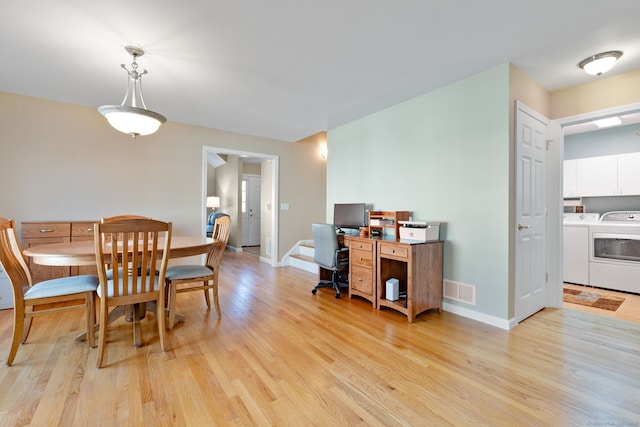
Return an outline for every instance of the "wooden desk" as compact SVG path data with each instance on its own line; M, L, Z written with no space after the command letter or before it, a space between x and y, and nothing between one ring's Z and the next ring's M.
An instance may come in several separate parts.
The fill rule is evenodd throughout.
M347 236L350 253L350 297L357 296L367 299L378 309L391 308L405 314L410 323L414 322L417 315L430 309L437 308L440 312L442 308L443 276L442 264L443 256L443 241L415 242L404 241L390 237L367 237ZM396 278L400 281L399 291L405 296L396 301L386 300L386 281L391 278Z

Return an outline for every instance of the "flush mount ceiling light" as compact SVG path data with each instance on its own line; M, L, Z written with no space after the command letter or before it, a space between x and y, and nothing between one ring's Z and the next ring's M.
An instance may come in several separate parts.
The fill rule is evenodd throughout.
M144 54L143 50L134 46L126 46L125 49L134 58L129 71L124 63L120 65L128 74L128 82L126 94L121 105L104 105L99 107L98 110L108 121L111 126L119 131L131 135L133 139L140 135L147 135L152 134L157 131L161 124L166 123L166 118L162 115L147 109L142 96L141 81L142 75L147 74L147 70L143 70L140 74L137 70L138 66L136 59Z
M582 61L577 65L588 74L593 75L598 75L598 76L611 69L617 60L622 56L623 52L621 51L609 51L594 55Z

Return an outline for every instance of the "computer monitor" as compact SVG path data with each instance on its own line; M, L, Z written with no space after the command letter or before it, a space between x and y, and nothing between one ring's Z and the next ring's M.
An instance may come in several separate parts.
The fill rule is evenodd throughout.
M334 204L334 213L333 222L334 226L340 229L358 229L366 224L366 207L365 203L350 203L346 204Z

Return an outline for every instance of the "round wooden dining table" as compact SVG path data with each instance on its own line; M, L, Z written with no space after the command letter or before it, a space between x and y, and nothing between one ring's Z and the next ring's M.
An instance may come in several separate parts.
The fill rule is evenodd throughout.
M34 263L47 266L84 266L97 265L94 243L93 239L86 241L76 241L32 246L23 250L24 255L32 258ZM194 256L205 254L214 248L215 242L210 238L178 236L172 236L169 255L170 259ZM141 345L140 338L140 326L138 320L144 318L146 311L155 312L155 303L137 303L136 307L130 306L119 306L113 309L109 314L107 323L110 324L120 317L125 316L128 321L134 321L134 344L137 348ZM82 341L86 340L86 331L75 338ZM179 322L184 321L184 317L177 313L175 318ZM96 323L96 330L100 326Z
M33 262L40 265L51 266L83 266L96 265L96 260L95 249L93 240L86 241L77 241L49 244L36 245L23 250L23 254L28 257L32 258ZM172 236L171 241L169 259L201 255L208 252L213 248L215 243L211 238L180 236Z

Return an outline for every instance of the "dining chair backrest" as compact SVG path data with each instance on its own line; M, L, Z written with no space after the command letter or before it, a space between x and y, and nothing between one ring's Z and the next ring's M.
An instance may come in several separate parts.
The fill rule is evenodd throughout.
M101 220L102 224L103 223L121 220L124 219L151 219L151 217L129 214L124 214L122 215L117 215L109 217L103 217Z
M109 222L124 219L151 219L151 217L136 215L129 214L125 214L123 215L119 215L108 217L103 217L100 222Z
M101 297L117 298L146 299L141 295L156 293L163 284L169 257L171 234L171 223L145 218L124 218L96 224L94 241L100 286ZM107 270L111 270L111 274L107 275ZM140 294L140 298L133 296Z
M0 218L0 260L12 286L14 295L14 306L23 305L24 295L32 285L32 278L28 266L20 248L17 238L14 221L6 218Z
M212 236L213 240L216 244L212 250L207 255L206 265L214 271L217 272L223 254L229 239L231 226L231 218L228 216L222 216L217 218Z

